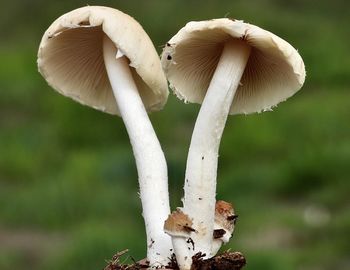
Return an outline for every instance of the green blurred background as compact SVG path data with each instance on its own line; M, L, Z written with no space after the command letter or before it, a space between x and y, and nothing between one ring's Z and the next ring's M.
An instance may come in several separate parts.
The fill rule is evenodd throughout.
M350 269L350 77L350 2L346 0L265 0L195 1L191 0L97 1L77 1L12 0L2 4L0 12L0 263L0 269L51 269L103 269L106 260L118 251L128 248L136 260L145 257L145 237L138 194L136 169L127 135L121 119L84 107L54 92L37 72L36 55L41 36L52 21L65 12L84 5L105 5L117 8L133 16L144 26L160 54L162 45L188 21L228 16L256 24L284 38L297 48L303 57L307 68L307 80L302 90L293 97L270 112L248 116L234 116L229 118L223 137L220 154L218 180L218 198L233 202L240 217L234 237L226 248L242 251L248 259L247 270L260 269L307 270ZM199 106L182 103L170 94L168 103L162 112L152 114L151 118L168 161L172 209L180 205L185 164L190 137Z

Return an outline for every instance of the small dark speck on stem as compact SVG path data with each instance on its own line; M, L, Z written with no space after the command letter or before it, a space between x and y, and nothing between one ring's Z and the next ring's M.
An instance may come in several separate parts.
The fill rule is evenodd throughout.
M199 198L197 199L202 200L204 198Z
M155 242L152 238L151 241L150 245L149 243L149 248L152 247Z
M204 160L204 156L202 156L202 160Z
M167 57L167 60L171 60L172 58L171 54L170 56L169 54Z
M195 250L195 244L192 238L188 238L186 242L187 242L187 243L192 245L193 250Z

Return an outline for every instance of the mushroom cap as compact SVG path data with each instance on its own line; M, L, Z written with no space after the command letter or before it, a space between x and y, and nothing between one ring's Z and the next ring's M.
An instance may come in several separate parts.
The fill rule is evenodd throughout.
M269 110L280 102L285 100L299 90L305 81L305 69L303 61L297 50L284 40L273 34L256 26L236 20L222 18L212 20L187 23L177 34L170 39L163 50L162 59L162 65L173 90L178 97L186 102L202 103L219 60L225 43L229 40L244 40L251 48L251 53L233 102L230 109L230 114L251 113Z
M128 15L115 9L99 6L86 6L65 14L52 23L43 36L38 50L38 65L39 71L47 81L50 86L62 94L76 101L107 113L119 115L119 110L114 97L104 64L103 53L103 38L104 34L108 36L118 49L118 54L123 54L128 58L131 71L143 102L147 111L161 110L167 100L168 94L167 82L162 70L159 58L151 40L138 22Z
M233 232L235 223L235 220L237 216L235 216L234 209L231 203L221 200L220 200L216 202L215 209L215 220L214 229L223 229L230 235L229 238Z
M177 208L175 212L174 210L168 217L164 224L164 232L172 236L183 237L188 237L191 233L191 232L195 231L192 227L193 223L189 216L182 212L181 208Z

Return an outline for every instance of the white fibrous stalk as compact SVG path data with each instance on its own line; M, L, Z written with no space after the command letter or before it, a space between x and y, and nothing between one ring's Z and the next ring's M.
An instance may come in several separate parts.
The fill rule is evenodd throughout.
M103 43L103 50L105 65L107 72L121 116L125 124L129 136L133 151L135 157L139 180L140 194L147 237L147 258L152 266L163 266L168 264L172 248L171 238L163 231L164 222L170 213L167 174L167 167L165 158L159 142L148 116L131 73L129 65L128 59L119 52L117 57L117 48L109 38L105 35Z
M189 216L193 222L193 227L196 231L191 236L195 248L191 252L191 256L199 252L205 253L208 258L212 253L216 189L218 154L220 142L228 114L250 54L250 47L240 40L232 40L225 43L222 53L198 115L193 132L188 155L186 170L184 189L183 212ZM184 240L182 248L186 248L186 244Z

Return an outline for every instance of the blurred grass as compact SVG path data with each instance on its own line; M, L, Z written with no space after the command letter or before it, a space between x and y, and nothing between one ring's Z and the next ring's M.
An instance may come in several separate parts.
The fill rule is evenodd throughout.
M328 1L297 0L207 1L131 1L101 1L88 3L115 7L133 16L142 24L153 40L159 52L163 44L188 21L228 16L254 23L279 35L298 48L305 61L307 69L307 81L301 92L268 113L246 116L234 116L229 118L222 141L219 164L218 198L233 202L240 217L235 235L229 247L244 252L248 259L247 269L293 269L304 270L350 269L349 167L350 147L350 57L349 2L344 0ZM62 1L51 3L42 0L28 1L15 0L7 3L0 12L0 28L2 35L0 42L0 197L0 269L102 269L106 260L117 251L129 248L136 259L141 259L145 254L145 238L136 181L137 174L127 135L121 120L79 105L59 95L49 88L37 72L36 53L41 36L48 25L57 17L69 10L87 4L83 1ZM182 105L172 94L163 112L150 115L168 161L170 187L173 208L180 204L184 171L188 145L199 105Z

